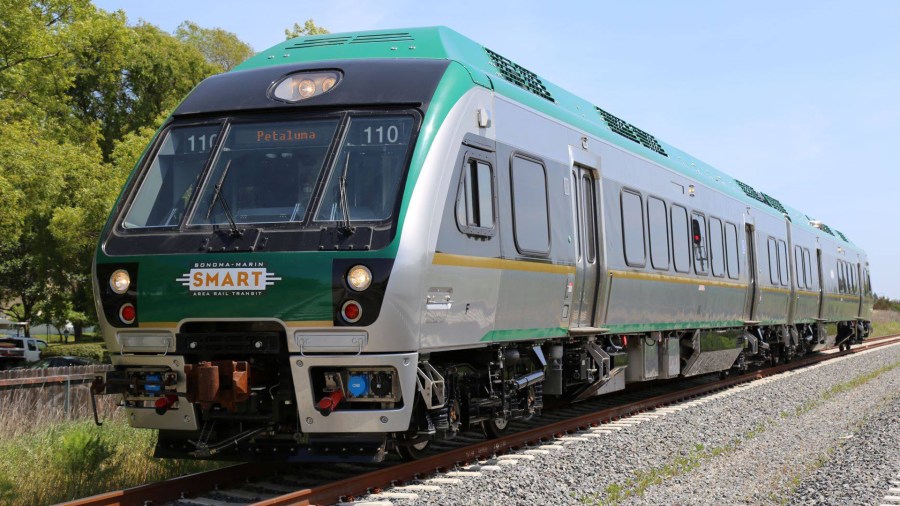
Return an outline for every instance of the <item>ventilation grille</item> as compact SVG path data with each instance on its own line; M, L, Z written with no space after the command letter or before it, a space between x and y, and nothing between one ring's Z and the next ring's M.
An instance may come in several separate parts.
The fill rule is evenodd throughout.
M848 243L850 242L843 233L835 229L834 232L840 236L843 241Z
M551 102L556 102L542 81L536 74L530 71L506 58L486 48L484 48L490 59L490 63L496 68L500 76L506 80L526 90Z
M398 33L374 34L357 36L349 43L354 44L358 44L376 42L393 42L412 41L415 39L408 33L400 32Z
M835 235L832 230L829 226L823 223L820 223L818 227L821 230L833 236Z
M384 33L360 35L354 37L342 36L306 39L300 41L292 45L285 47L286 50L333 46L349 44L359 44L383 42L407 42L415 40L409 32L398 32L396 33Z
M286 49L301 49L317 47L333 46L347 44L353 37L326 37L328 38L305 39L285 48Z
M761 193L756 191L753 187L741 181L735 179L735 181L738 185L744 192L748 196L763 203L769 204Z
M776 199L764 193L761 193L765 200L765 203L771 207L786 215L788 214L786 210L780 202Z
M648 133L609 113L600 108L595 106L595 108L605 121L608 127L614 132L634 142L641 144L649 149L654 151L663 156L668 156L655 137Z

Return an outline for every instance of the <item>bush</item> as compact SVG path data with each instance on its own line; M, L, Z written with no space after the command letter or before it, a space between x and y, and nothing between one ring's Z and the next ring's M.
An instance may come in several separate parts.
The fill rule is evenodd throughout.
M103 343L83 343L79 344L63 344L50 346L42 352L42 357L65 356L75 356L93 359L103 363L110 363L109 354Z

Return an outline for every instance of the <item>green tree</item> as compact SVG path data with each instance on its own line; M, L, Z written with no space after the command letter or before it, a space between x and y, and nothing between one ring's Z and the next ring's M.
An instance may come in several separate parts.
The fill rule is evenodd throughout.
M285 29L285 33L286 39L290 39L303 36L318 35L331 33L326 29L316 25L312 19L307 19L302 26L298 23L294 23L292 28Z
M216 66L221 73L227 71L254 55L252 47L239 39L234 33L218 28L206 29L190 21L185 21L177 27L175 34L176 38L199 51L209 63Z

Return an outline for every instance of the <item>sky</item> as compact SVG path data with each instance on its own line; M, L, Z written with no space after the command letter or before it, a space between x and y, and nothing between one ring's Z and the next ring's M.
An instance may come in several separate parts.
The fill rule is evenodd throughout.
M842 2L823 0L730 2L706 0L613 2L601 0L575 2L458 0L438 2L411 0L288 2L134 0L120 1L95 0L95 5L106 10L123 10L132 24L143 20L171 32L185 19L205 27L229 30L259 51L284 41L284 29L310 18L332 32L442 25L448 26L642 129L840 231L869 254L874 292L900 300L900 225L889 223L900 216L900 169L896 160L900 146L900 2L890 0Z

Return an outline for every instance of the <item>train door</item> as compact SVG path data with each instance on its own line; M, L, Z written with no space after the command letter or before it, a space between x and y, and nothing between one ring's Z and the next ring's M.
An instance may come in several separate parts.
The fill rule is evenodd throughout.
M573 300L573 316L570 327L594 327L596 315L596 300L598 280L598 213L596 180L592 170L576 165L572 172L575 190L573 194L573 206L576 211L576 219L577 275Z
M859 300L858 305L856 316L858 317L862 316L863 295L864 291L863 287L865 286L864 284L863 271L861 263L857 261L856 266L856 277L855 284L856 294Z
M756 308L759 292L757 274L757 261L754 228L752 224L746 224L745 226L747 265L747 269L749 277L749 284L747 300L745 306L746 321L754 321L756 314Z

